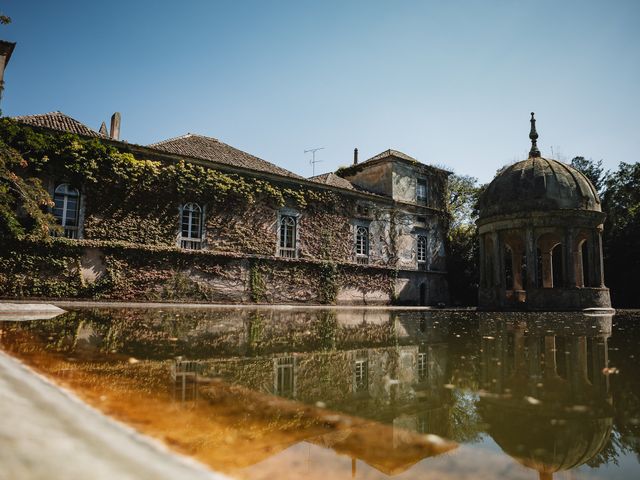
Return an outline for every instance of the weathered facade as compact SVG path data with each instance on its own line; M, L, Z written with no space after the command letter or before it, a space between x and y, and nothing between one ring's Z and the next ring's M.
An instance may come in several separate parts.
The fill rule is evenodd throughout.
M112 116L110 133L104 123L97 132L61 112L4 119L2 133L5 143L27 157L30 171L24 173L41 178L55 204L51 211L62 228L51 243L4 239L0 263L0 297L79 297L138 300L187 300L218 302L413 304L434 305L448 302L444 244L448 222L444 201L448 171L425 165L394 149L340 171L306 179L266 161L206 136L189 134L144 146L120 141L120 114Z
M604 286L602 244L602 232L605 215L601 210L601 202L593 185L581 172L559 161L542 158L536 144L538 137L532 113L530 137L533 143L529 158L506 168L491 182L480 199L480 213L478 223L480 242L480 267L479 308L494 310L579 310L589 308L611 308L609 290Z

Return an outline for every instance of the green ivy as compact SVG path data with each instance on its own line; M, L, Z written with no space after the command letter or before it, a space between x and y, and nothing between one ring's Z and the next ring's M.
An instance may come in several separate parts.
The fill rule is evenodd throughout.
M265 300L265 295L266 287L261 264L258 262L252 262L250 267L249 274L249 285L250 297L253 303L258 303L261 301Z

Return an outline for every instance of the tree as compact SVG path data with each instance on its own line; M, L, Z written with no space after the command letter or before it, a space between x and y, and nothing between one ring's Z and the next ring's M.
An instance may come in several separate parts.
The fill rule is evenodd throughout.
M18 238L26 235L39 238L48 238L50 230L58 228L54 218L46 209L54 206L52 200L39 178L26 175L28 164L18 151L8 145L0 139L0 235Z
M455 229L465 226L474 225L477 217L475 210L475 205L477 201L478 191L477 179L475 177L452 174L449 178L447 195L448 199L448 211L451 216L451 221L450 228Z
M607 214L604 232L605 273L606 282L611 289L614 306L623 307L638 306L638 299L640 291L637 281L637 273L640 269L640 163L630 164L621 162L617 171L609 175L605 182L603 197L603 209Z
M450 222L447 246L448 279L452 302L461 305L474 305L477 301L477 292L479 275L478 266L478 236L475 221L477 217L477 201L483 187L478 186L476 177L454 175L449 176L447 197L448 201L448 211L450 215Z
M601 160L596 162L591 159L585 159L585 157L578 156L571 159L571 166L575 168L585 175L593 184L599 194L602 194L607 179L609 175L609 171L605 171L603 167L603 161Z

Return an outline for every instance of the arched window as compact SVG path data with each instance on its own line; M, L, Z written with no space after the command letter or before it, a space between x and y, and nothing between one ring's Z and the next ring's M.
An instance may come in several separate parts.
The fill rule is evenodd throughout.
M563 287L564 282L563 261L564 252L563 251L563 245L560 243L553 248L551 253L552 273L552 287L556 288Z
M355 243L355 249L356 261L357 263L366 264L368 263L369 255L369 228L365 226L356 226Z
M187 203L182 207L181 216L181 247L188 249L202 249L202 209L197 203Z
M68 184L64 183L57 186L54 192L54 206L53 213L58 222L64 229L64 236L68 238L78 238L78 227L79 211L80 193L77 189Z
M296 258L296 223L297 225L296 217L289 215L282 215L280 218L279 241L279 256L289 258Z
M427 270L427 237L424 235L418 235L417 240L417 256L418 268L421 270Z

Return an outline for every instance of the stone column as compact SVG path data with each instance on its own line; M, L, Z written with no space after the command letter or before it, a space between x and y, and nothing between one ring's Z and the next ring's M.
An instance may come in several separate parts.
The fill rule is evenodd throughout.
M576 245L576 249L574 252L574 259L573 259L575 271L576 279L576 287L583 287L587 284L584 269L584 260L582 256L582 242L580 245Z
M500 287L502 284L502 280L503 274L501 266L503 262L501 259L503 256L501 250L501 243L499 240L499 236L498 232L492 232L491 237L492 235L493 257L493 273L493 287Z
M526 228L525 244L527 263L527 288L537 288L536 280L537 282L537 251L535 241L534 232L532 227Z
M595 262L596 266L595 282L599 285L600 289L605 287L604 276L603 255L602 236L602 231L597 232L596 254L597 257Z
M487 264L486 266L485 243L485 238L484 234L479 234L479 254L480 274L480 278L479 282L481 287L486 287L486 272Z

